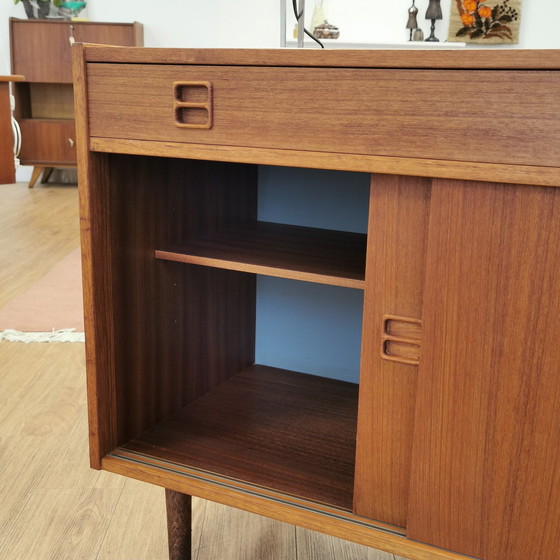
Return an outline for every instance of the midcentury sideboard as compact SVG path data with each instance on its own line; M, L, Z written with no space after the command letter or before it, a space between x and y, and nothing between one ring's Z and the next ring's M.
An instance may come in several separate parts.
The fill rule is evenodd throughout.
M81 21L9 18L11 64L12 72L25 75L25 80L15 85L16 108L15 116L22 130L22 144L20 158L22 165L34 165L29 187L33 187L41 175L45 183L55 167L76 167L74 108L72 80L71 45L75 42L82 42L128 46L143 46L143 25L138 23L113 23Z
M418 560L458 560L469 556L486 560L552 560L560 548L560 191L560 52L548 51L345 51L139 49L75 45L74 65L84 280L91 465L166 487L171 559L189 557L189 495L195 495ZM367 223L363 229L336 225L347 198L355 197L354 177L365 180L365 198L353 205L364 210ZM288 210L307 203L302 220L278 218L263 203L277 207L289 191ZM268 360L260 344L268 327L287 321L285 335L269 337L267 345L287 362ZM346 307L358 307L358 341L347 341ZM273 173L289 178L271 200L262 182ZM353 353L341 365L323 357L337 344ZM286 294L302 287L292 304L296 314L289 320L283 314ZM318 187L299 202L313 173L320 173ZM324 327L330 330L314 353L305 354ZM291 331L310 319L316 324L287 341ZM334 215L334 225L317 225L316 214ZM359 364L349 378L337 374L352 362ZM284 365L302 350L301 367ZM272 299L262 293L265 288L278 290Z

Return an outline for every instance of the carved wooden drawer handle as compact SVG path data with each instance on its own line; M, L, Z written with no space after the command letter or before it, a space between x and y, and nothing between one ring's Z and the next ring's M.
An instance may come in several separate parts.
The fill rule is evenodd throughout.
M385 359L402 363L414 365L419 365L422 329L422 321L418 319L397 316L388 314L383 316L381 357Z
M173 87L173 100L174 122L175 126L186 128L208 129L212 128L213 120L212 85L210 82L200 81L185 81L183 82L174 82Z

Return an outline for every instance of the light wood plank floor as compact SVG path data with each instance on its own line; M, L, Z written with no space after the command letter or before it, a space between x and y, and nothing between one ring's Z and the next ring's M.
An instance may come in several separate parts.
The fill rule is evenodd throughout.
M84 351L83 344L29 344L0 342L0 559L5 560L166 560L167 554L164 496L163 489L88 468ZM78 244L77 193L75 187L39 186L30 191L25 184L0 185L0 306L30 286ZM400 560L394 556L195 498L194 503L193 541L193 560Z

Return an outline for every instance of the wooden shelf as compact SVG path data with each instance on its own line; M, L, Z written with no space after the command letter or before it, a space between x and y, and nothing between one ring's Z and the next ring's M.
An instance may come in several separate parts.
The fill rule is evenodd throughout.
M287 493L350 510L352 505L358 386L354 384L257 365L241 372L184 408L179 413L125 445L123 449L179 464L205 470Z
M174 246L167 250L156 250L156 258L266 275L354 288L363 289L365 273L366 235L360 234L265 222L254 222L232 229L216 233L192 240L185 244Z

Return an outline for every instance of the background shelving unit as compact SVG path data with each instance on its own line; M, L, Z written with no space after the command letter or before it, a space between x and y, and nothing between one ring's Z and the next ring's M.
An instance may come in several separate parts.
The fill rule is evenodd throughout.
M48 20L27 20L10 18L10 47L12 72L25 75L25 80L15 87L16 107L15 115L22 132L21 164L35 166L29 186L32 187L43 172L42 180L46 181L54 167L76 167L74 101L72 79L71 47L74 42L96 43L126 46L143 46L143 29L141 24L108 23Z

